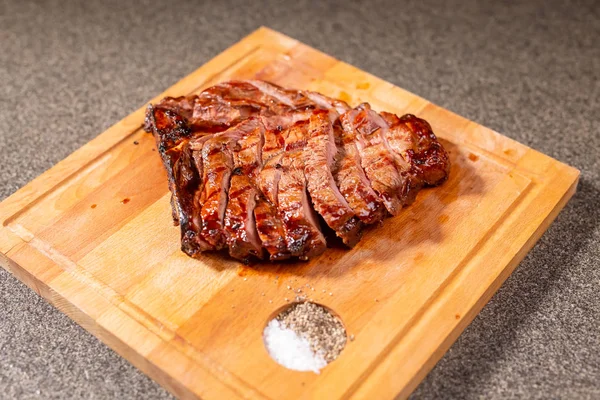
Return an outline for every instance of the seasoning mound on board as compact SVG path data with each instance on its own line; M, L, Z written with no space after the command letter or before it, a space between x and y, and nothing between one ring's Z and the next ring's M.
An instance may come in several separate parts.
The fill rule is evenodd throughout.
M309 302L301 302L293 305L282 312L268 323L263 333L265 345L271 357L280 364L289 369L301 371L312 371L317 373L330 362L336 359L346 345L346 332L340 320L325 308L317 304Z

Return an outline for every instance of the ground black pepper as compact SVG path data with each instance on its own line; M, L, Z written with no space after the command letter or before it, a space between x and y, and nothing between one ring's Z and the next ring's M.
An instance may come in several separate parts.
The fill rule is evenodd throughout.
M325 308L317 304L309 302L299 302L287 309L277 316L277 319L284 328L291 329L298 335L306 339L315 353L321 355L329 363L337 358L345 346L347 341L346 332L340 320Z

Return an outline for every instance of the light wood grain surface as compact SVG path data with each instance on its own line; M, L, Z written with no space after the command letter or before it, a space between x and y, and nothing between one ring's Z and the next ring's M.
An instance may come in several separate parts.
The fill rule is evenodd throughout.
M356 105L367 100L376 109L402 114L410 112L428 120L452 157L451 179L440 188L422 190L415 203L379 227L370 228L358 246L351 250L334 248L307 263L261 264L250 268L212 253L196 261L179 252L179 230L171 222L166 176L151 136L142 131L143 108L124 119L0 204L0 264L165 387L182 398L393 398L396 394L406 397L460 334L542 234L577 188L578 171L379 79L273 31L262 27L151 101L167 95L187 95L226 79L260 78L293 88L314 89ZM262 330L271 314L295 297L287 287L306 289L307 283L316 289L306 294L338 313L355 340L319 374L286 370L270 359L262 343Z

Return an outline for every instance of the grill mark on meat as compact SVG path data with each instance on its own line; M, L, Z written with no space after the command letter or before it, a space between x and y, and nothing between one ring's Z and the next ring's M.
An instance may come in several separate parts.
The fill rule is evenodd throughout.
M333 99L318 93L314 92L299 90L289 90L269 82L253 80L251 83L264 92L292 109L296 112L305 111L309 111L315 109L328 109L337 107L342 108L346 106L346 110L351 108L347 104L339 100Z
M330 118L330 113L326 111L315 111L309 120L307 145L304 150L304 171L307 182L307 188L315 209L323 218L329 227L334 230L337 236L341 238L346 245L352 247L360 240L362 224L358 220L336 185L331 171L337 151L334 137L333 128Z
M341 100L331 98L322 94L312 91L292 90L288 90L274 84L268 82L252 80L250 83L265 93L271 96L282 103L296 110L305 109L316 109L335 110L340 114L352 109L347 103Z
M283 154L280 163L282 172L278 187L278 209L285 226L287 248L291 255L305 260L323 253L326 248L326 241L320 230L317 217L308 197L304 167L304 153L303 149L307 141L308 121L302 121L297 123L284 132L286 150Z
M195 130L201 130L209 132L221 132L233 126L247 118L260 112L260 108L247 105L240 107L236 107L224 102L202 102L198 101L194 106L192 121L192 125Z
M262 245L257 232L254 216L254 211L256 204L257 191L254 185L253 178L261 163L261 151L263 143L263 126L258 119L251 118L241 123L234 129L241 131L242 136L233 147L233 155L234 167L230 181L228 200L224 220L224 228L229 249L229 254L233 257L247 262L252 255L262 259L263 252Z
M280 104L272 97L252 84L248 81L229 81L227 82L215 85L203 91L198 97L212 101L218 101L228 103L234 106L245 106L249 104L256 107L263 108L271 108Z
M180 96L175 98L171 97L167 97L163 99L160 103L160 108L167 110L170 110L179 115L184 119L189 121L192 115L193 111L194 102L197 96L193 96L187 97Z
M252 116L257 116L269 109L273 113L281 113L289 111L289 107L248 82L240 81L231 81L226 83L219 84L207 89L195 98L191 124L197 129L215 132L224 130Z

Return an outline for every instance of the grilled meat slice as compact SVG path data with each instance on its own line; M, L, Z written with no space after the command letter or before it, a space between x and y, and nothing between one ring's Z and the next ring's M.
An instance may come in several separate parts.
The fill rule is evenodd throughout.
M411 114L406 114L400 118L400 122L406 125L417 139L416 142L416 149L412 155L411 162L414 168L421 177L426 186L436 186L444 182L448 177L450 169L450 163L448 154L433 132L430 124L426 121Z
M335 120L337 113L331 113L323 110L314 112L309 121L307 143L304 152L304 171L307 182L307 188L315 209L323 218L329 227L334 230L337 236L341 238L347 246L352 247L360 240L362 224L356 216L340 192L331 173L337 151L331 119Z
M254 177L261 165L261 154L264 137L262 123L257 118L251 118L240 123L235 129L242 132L242 136L232 148L234 167L230 181L228 200L224 220L224 228L230 255L235 258L246 261L253 255L259 258L263 256L262 244L257 232L254 214L258 192L254 183Z
M239 175L241 171L236 169L231 179L229 191L229 199L225 214L224 222L224 226L227 237L227 244L229 248L229 253L233 258L248 261L251 255L255 256L262 259L263 255L262 243L258 234L254 214L254 210L256 206L257 191L251 179L247 176Z
M382 111L381 116L390 126L386 133L390 148L398 155L397 162L397 168L408 182L406 189L406 204L412 203L423 185L434 186L439 184L447 179L450 166L448 154L438 141L427 122L408 113L400 118L393 114Z
M261 118L267 130L281 133L284 130L295 124L297 122L304 120L308 120L312 114L312 110L300 110L278 115L265 115L269 113L265 113ZM281 148L282 144L278 147Z
M259 195L256 204L254 211L257 231L263 247L268 251L270 260L274 261L279 260L284 260L290 258L290 253L287 249L285 237L285 228L282 220L278 213L277 207L263 197Z
M285 144L285 149L280 162L282 172L278 187L278 209L284 223L287 248L291 255L305 260L323 253L326 247L326 241L320 230L318 219L308 197L304 167L305 148L307 140L308 121L300 121L284 132Z
M374 111L368 105L364 104L344 114L340 118L345 129L353 130L355 135L357 149L361 159L361 165L373 188L380 198L390 214L397 215L400 211L404 202L402 195L404 182L396 167L395 155L390 148L386 137L387 123Z
M181 96L175 98L171 97L167 97L162 100L158 106L160 108L165 110L169 110L178 115L182 118L189 123L192 116L193 111L194 103L196 96L186 97Z
M255 211L255 217L258 233L263 245L268 252L271 260L282 260L290 257L290 253L287 248L284 224L278 209L278 198L279 184L282 170L281 161L283 154L281 153L270 158L264 166L256 179L257 185L260 188L261 192Z
M229 81L212 86L199 94L186 97L167 97L160 102L158 106L176 113L186 120L193 131L198 131L215 133L225 130L250 117L259 115L269 117L275 117L273 121L284 129L301 119L308 119L311 110L335 108L339 112L344 112L350 109L347 103L314 92L285 89L271 83L260 81Z
M202 150L203 174L203 180L204 186L201 198L202 207L201 212L202 226L201 233L204 239L218 250L223 249L227 244L226 236L223 230L223 224L228 198L227 192L229 188L231 174L234 167L232 148L245 133L243 129L236 126L224 132L214 135L204 143Z
M272 119L260 118L265 128L264 133L264 142L261 156L262 160L262 164L266 164L271 158L283 152L285 143L285 140L282 134L283 128L278 125L273 127L272 123L268 122Z
M278 187L282 174L282 170L281 161L284 155L283 152L270 158L263 167L257 178L257 184L263 194L269 202L277 207L278 201Z
M169 107L157 106L148 105L144 126L146 131L153 133L159 152L163 155L169 150L176 147L191 137L192 131L187 120L181 114ZM174 163L165 161L163 157L163 162L168 171L170 166ZM173 153L178 155L178 152Z
M256 182L262 194L256 206L255 215L258 233L263 245L268 252L271 260L282 260L290 257L290 253L287 249L285 230L284 225L278 210L278 198L279 182L281 178L282 170L281 162L283 155L285 141L281 132L265 129L264 135L265 139L263 147L262 156L264 164L261 171L256 178Z
M405 205L411 204L415 199L418 192L423 186L422 174L415 170L412 160L417 148L417 138L410 129L407 124L403 123L400 118L393 114L384 112L379 115L385 120L389 127L385 132L386 138L392 151L395 155L396 166L403 180L406 184L401 188L405 191L401 194Z
M334 124L334 127L338 133L336 140L339 152L336 158L337 166L334 175L336 183L345 199L352 209L357 217L365 224L372 224L381 221L387 213L380 198L371 186L371 183L363 170L361 158L356 143L356 132L350 120L354 111L351 111L349 115L343 114L340 117L341 124Z
M223 130L233 126L241 121L250 117L259 115L270 107L274 108L280 104L274 100L250 83L241 81L230 81L213 86L205 90L198 96L194 99L194 106L191 124L205 130L218 131Z
M173 194L174 203L177 204L177 212L178 220L181 230L181 247L184 252L192 257L197 257L201 251L213 250L213 246L202 238L200 234L201 222L198 217L198 193L201 186L201 174L196 167L192 154L192 150L187 142L183 147L181 155L175 164L173 171L175 192Z
M339 114L352 109L347 103L341 100L331 98L322 94L312 91L294 90L286 89L274 84L265 81L251 80L250 83L261 90L264 93L274 98L281 103L289 107L295 111L317 109L335 109ZM282 114L280 112L276 114Z

